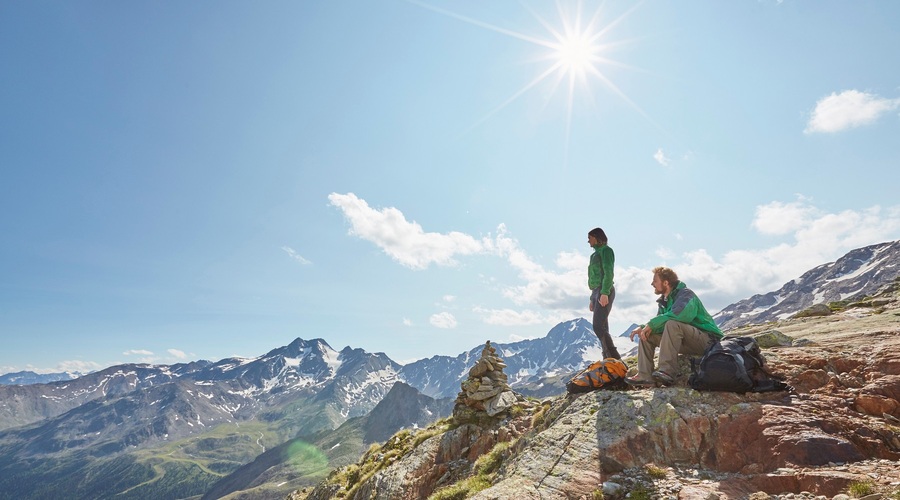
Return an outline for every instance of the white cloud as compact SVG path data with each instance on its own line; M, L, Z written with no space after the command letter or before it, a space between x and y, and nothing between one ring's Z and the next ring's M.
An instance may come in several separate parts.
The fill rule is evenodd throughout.
M589 291L587 287L586 269L588 262L588 257L578 253L562 252L557 257L556 264L560 272L548 270L532 260L519 246L518 242L508 235L505 226L501 225L498 229L498 235L495 241L497 254L505 257L510 265L518 271L519 276L526 284L506 288L502 294L518 305L533 305L554 310L560 309L576 310L586 307Z
M743 298L777 289L790 280L817 266L837 259L852 249L896 239L900 230L900 207L884 209L877 206L859 211L848 210L838 213L826 213L804 201L784 205L786 216L795 216L794 222L777 228L789 227L794 241L758 250L731 250L717 260L702 249L683 254L684 261L672 268L699 292L704 291L709 298L703 301L712 309L718 309ZM754 227L772 228L754 220ZM770 203L767 210L775 210L775 204ZM805 214L797 220L796 213Z
M407 318L403 318L402 320L402 324L407 327L409 327L413 326L413 321Z
M655 253L660 259L665 260L671 259L674 255L670 249L666 247L658 247Z
M798 194L797 200L790 202L775 201L756 207L750 226L761 233L787 240L762 249L734 249L718 257L701 248L679 253L663 247L657 253L688 285L697 291L707 308L714 312L729 304L756 294L772 291L817 265L835 260L850 250L871 244L892 240L900 236L900 206L884 209L877 206L862 210L848 210L838 213L828 213L813 205L810 199ZM550 325L580 316L590 318L586 272L589 256L575 251L558 253L552 269L546 268L531 258L501 223L495 237L478 240L466 235L459 235L452 241L469 241L471 252L501 257L517 274L519 283L511 284L498 283L493 276L481 276L490 288L497 288L515 307L476 306L472 310L486 324L507 326ZM651 268L623 267L617 265L615 278L616 294L611 322L618 324L643 323L655 313L655 298L651 285ZM452 256L465 254L447 240L436 238L446 252L441 260L430 259L413 252L402 254L405 245L391 245L384 251L397 253L396 260L410 267L425 268L428 264L450 262ZM355 220L354 209L374 221L385 214L370 209L353 195L332 195L334 204L351 208L347 219ZM439 328L455 328L458 322L452 314L445 312L431 316L430 323ZM383 230L366 229L362 234L374 234L372 241L384 242ZM417 229L410 237L427 239L440 236ZM397 211L394 224L408 224Z
M883 114L900 107L900 99L886 99L870 93L853 90L846 90L840 93L834 93L818 101L805 130L807 134L819 132L826 133L833 133L873 123Z
M454 302L456 299L456 297L452 295L444 295L443 298L444 301L448 303Z
M756 207L755 217L751 225L761 233L771 235L782 235L790 233L805 227L821 212L801 196L797 201L789 203L775 201Z
M551 321L542 314L538 312L531 310L518 311L510 309L488 309L477 307L473 311L482 316L482 321L487 324L505 326L520 326L551 323ZM570 315L567 319L571 319Z
M134 355L151 356L155 353L148 350L138 349L131 349L133 350L124 351L122 354L126 356Z
M432 315L429 320L430 324L438 328L447 329L451 329L456 328L457 324L457 320L451 313L447 312L443 312Z
M424 231L418 223L407 221L404 215L397 208L373 209L364 201L352 193L344 194L332 193L328 197L331 204L340 209L351 225L350 233L375 244L391 257L403 265L412 269L425 269L432 264L450 266L458 264L454 257L458 255L470 255L485 252L487 240L480 241L462 232L437 233Z
M166 350L172 356L179 359L184 359L187 357L186 353L180 350L172 348Z
M613 311L610 317L611 321L626 323L625 327L633 323L641 323L652 317L656 311L655 296L651 285L652 277L651 268L640 268L632 266L624 267L617 267L615 277L616 295L614 299ZM612 332L617 334L622 332Z
M281 249L287 253L291 258L303 265L308 265L313 264L309 260L298 254L293 248L286 246L282 246Z
M671 159L665 156L663 151L660 147L652 157L661 165L667 167L670 165Z
M811 204L810 200L800 195L795 202L773 202L757 207L751 226L764 234L774 234L793 237L792 241L757 250L732 250L717 258L704 249L697 249L676 255L666 248L658 251L684 281L698 293L706 306L713 311L749 296L774 290L817 265L833 261L852 249L895 239L900 235L900 206L884 209L877 206L858 211L849 209L839 213L827 213ZM511 266L518 270L523 283L505 288L503 294L524 310L476 308L475 312L489 325L520 326L544 323L551 324L578 316L590 318L585 272L588 257L577 253L561 253L556 262L558 270L548 270L533 262L514 240L501 231L497 244L508 258ZM629 324L644 322L655 314L655 295L650 284L652 277L650 268L617 267L615 279L616 291L612 320Z

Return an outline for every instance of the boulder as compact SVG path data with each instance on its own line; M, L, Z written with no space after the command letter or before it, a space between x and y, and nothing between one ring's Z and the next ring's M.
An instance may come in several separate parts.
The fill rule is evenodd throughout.
M490 399L489 401L485 403L485 412L490 416L494 416L507 410L513 406L518 400L515 394L511 391L504 391L498 395L498 397Z
M816 304L791 316L791 319L809 317L829 316L833 313L830 308L825 304Z
M760 348L769 348L781 346L791 346L793 343L793 339L777 330L772 329L752 336L756 341Z

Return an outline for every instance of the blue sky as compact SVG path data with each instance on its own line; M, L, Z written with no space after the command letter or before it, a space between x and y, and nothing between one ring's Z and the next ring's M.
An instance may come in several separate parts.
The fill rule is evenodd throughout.
M610 322L615 333L651 317L650 268L668 264L715 311L735 301L770 290L855 248L900 238L900 198L897 194L900 127L900 3L888 1L511 2L386 0L279 2L3 2L0 6L0 333L0 371L92 370L122 362L168 363L260 355L298 337L385 353L401 363L438 354L454 355L489 340L500 342L543 336L557 322L588 315L586 232L596 226L604 228L616 253L617 296Z

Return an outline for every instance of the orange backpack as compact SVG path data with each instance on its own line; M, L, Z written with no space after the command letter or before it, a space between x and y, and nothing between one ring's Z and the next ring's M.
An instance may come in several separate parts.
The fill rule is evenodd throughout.
M567 383L566 388L569 393L583 393L601 389L616 389L624 386L624 378L628 370L627 366L621 360L613 358L607 358L593 363L586 369L574 377Z

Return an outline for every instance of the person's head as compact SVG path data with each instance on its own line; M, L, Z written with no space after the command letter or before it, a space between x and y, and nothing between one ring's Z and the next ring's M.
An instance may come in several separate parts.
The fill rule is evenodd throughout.
M656 294L664 295L668 295L678 282L677 274L670 268L661 266L653 269L653 276L652 285Z
M601 228L597 227L589 231L588 236L588 240L591 246L602 245L607 244L608 240L606 234Z

